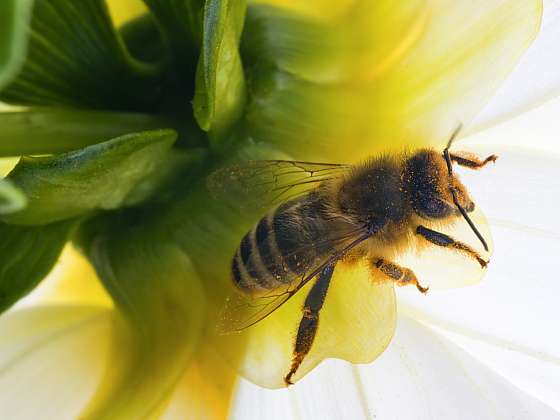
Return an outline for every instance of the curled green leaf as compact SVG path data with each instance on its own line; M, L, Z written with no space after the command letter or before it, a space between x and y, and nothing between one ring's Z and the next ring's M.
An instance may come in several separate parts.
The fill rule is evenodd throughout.
M145 178L150 176L166 158L176 138L176 133L172 130L159 130L126 135L76 151L52 157L23 157L7 178L28 196L28 207L21 211L2 217L5 222L24 225L43 224L76 217L98 209L111 210L130 204L127 200L129 193Z
M23 64L27 48L27 40L26 31L31 15L31 11L33 4L33 0L3 0L0 4L0 89L11 80Z
M16 226L0 223L0 283L0 312L4 311L34 289L49 272L57 260L60 253L76 225L76 220L65 221L41 226Z
M153 106L159 95L158 85L161 75L161 66L157 63L142 62L132 57L114 28L104 0L82 0L78 2L63 0L35 0L30 28L25 28L25 35L28 39L28 48L23 67L17 76L1 90L0 99L13 104L64 106L74 106L83 108L129 110L144 110Z
M246 1L212 0L207 0L205 5L201 54L198 65L196 79L195 95L193 104L196 119L202 129L210 132L213 137L222 137L235 121L241 117L246 100L246 88L243 68L239 51L239 44L244 22L246 7Z
M143 0L160 23L166 42L175 50L183 54L188 54L190 59L190 53L197 50L200 44L202 28L202 21L204 0Z

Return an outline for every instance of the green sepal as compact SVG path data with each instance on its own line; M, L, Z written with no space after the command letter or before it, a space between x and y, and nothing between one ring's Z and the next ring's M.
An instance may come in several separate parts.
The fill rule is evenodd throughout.
M24 208L27 204L27 200L24 194L17 188L8 180L4 179L0 179L0 215L5 214L16 212Z
M31 292L50 271L78 222L74 219L41 226L17 226L0 223L0 312L5 311L24 296Z
M66 108L52 108L33 107L29 108L12 110L0 113L0 156L17 156L29 154L33 155L61 153L79 149L129 133L158 129L164 127L182 129L182 122L154 114L74 110Z
M103 284L112 298L121 315L121 322L117 323L110 355L111 367L106 373L94 397L80 418L93 419L157 418L165 406L171 391L179 380L197 348L204 324L205 310L205 300L200 279L189 258L170 238L167 231L159 229L153 222L157 221L157 214L148 214L143 207L118 213L102 215L84 224L78 237L78 244L93 264Z
M53 157L23 157L7 178L23 191L28 198L28 206L22 211L1 217L3 221L14 224L44 224L83 215L95 210L109 210L128 205L128 195L144 178L152 175L165 160L176 138L176 132L172 130L159 130L126 135L76 151Z
M28 49L26 58L20 73L1 92L0 99L11 104L61 106L119 110L150 110L159 98L158 84L161 78L161 65L143 62L132 57L114 28L104 0L82 0L78 1L56 0L36 0L33 9L30 31L25 31L28 38Z
M144 202L153 197L157 194L157 202L173 200L176 194L188 188L188 186L196 180L207 163L208 153L207 149L197 149L185 150L173 148L167 156L165 160L151 176L145 177L132 189L127 197L127 205L134 205Z
M210 132L212 138L222 138L233 124L242 116L244 106L246 102L246 88L243 68L239 51L239 44L244 22L246 10L246 0L235 1L225 0L207 0L205 5L201 54L199 60L196 77L195 95L193 103L195 118L202 129Z
M27 48L27 37L25 33L31 16L31 11L33 4L33 0L3 0L0 4L0 89L13 78L23 64Z

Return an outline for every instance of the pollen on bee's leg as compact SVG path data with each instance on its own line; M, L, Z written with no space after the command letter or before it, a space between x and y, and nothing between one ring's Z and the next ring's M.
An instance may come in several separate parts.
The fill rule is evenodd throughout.
M375 266L383 273L387 276L394 280L396 284L400 286L415 285L420 292L424 294L428 293L429 287L423 287L419 282L414 272L408 268L402 267L394 263L381 259L380 259L375 262Z
M425 294L429 291L429 287L423 287L419 282L415 274L412 270L408 269L404 269L405 272L403 277L402 280L398 281L399 286L411 285L415 285L418 290L422 293Z
M284 383L288 386L293 384L292 379L301 364L303 360L310 350L316 334L318 326L318 316L308 310L304 310L304 315L300 323L298 330L291 366L290 370L284 378Z

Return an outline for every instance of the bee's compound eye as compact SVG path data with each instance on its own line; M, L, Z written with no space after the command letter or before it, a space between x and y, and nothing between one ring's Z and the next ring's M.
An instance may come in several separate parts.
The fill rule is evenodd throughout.
M434 219L438 219L447 217L450 213L451 209L449 205L439 198L435 196L431 195L419 195L416 204L416 210L422 215L428 218Z

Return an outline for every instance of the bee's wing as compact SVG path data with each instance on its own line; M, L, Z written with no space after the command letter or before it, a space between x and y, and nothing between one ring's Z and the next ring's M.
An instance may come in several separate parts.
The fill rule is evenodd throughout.
M215 171L207 178L207 187L213 197L223 201L243 210L250 209L263 210L271 207L279 203L310 191L322 182L337 178L351 167L347 164L337 164L282 160L256 160L222 168Z
M245 329L257 323L272 313L287 301L309 282L316 277L328 266L334 264L353 248L371 236L364 228L353 232L349 232L337 238L325 238L321 244L307 244L307 246L315 246L332 245L332 249L324 259L313 263L305 267L305 273L292 281L274 289L269 290L257 296L253 296L237 291L231 294L228 298L219 325L220 332L224 333L237 332ZM303 251L295 248L291 254L296 254Z

